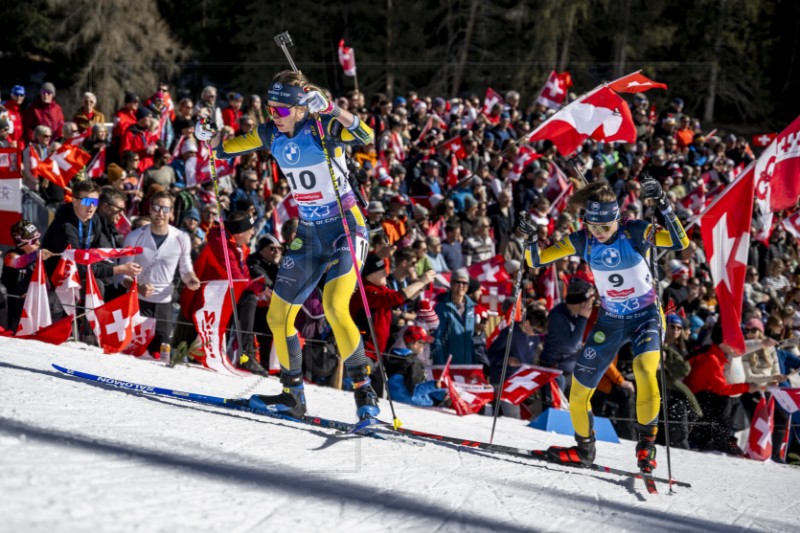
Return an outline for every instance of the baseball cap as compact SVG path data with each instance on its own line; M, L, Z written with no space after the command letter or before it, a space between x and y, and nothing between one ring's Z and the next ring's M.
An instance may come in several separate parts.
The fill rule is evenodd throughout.
M406 330L403 336L403 341L407 344L420 341L427 343L433 342L433 337L426 332L423 328L419 326L411 325Z
M26 92L24 87L20 85L17 85L13 86L10 92L11 96L25 96Z
M566 302L570 304L582 303L590 299L593 289L593 285L582 279L578 278L574 278L570 280L567 290Z
M383 272L385 275L385 264L384 260L375 254L369 254L362 268L362 276L365 277L377 272Z
M677 325L684 329L685 325L683 319L677 314L673 313L666 314L666 321L667 325Z
M383 205L380 201L370 201L368 205L368 207L367 211L370 213L385 213L385 209Z

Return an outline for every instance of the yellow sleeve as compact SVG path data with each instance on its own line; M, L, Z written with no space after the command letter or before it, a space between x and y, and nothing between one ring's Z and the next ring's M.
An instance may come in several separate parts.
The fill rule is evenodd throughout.
M225 141L217 147L216 152L217 157L222 158L230 158L257 150L263 150L269 148L270 127L271 123L264 123L245 135L241 135Z
M551 263L565 257L579 253L572 238L577 234L573 233L554 244L542 250L535 244L528 246L525 251L525 257L526 263L529 267L534 268Z

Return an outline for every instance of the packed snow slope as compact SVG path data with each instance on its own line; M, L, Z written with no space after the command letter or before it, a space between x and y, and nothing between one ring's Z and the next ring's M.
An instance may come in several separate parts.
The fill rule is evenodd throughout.
M713 455L672 450L673 477L694 484L690 489L677 487L673 496L662 483L660 496L646 494L642 481L435 443L418 446L401 442L337 437L333 431L228 410L124 391L58 374L50 363L137 383L229 397L279 392L278 379L234 378L191 367L166 368L162 363L106 354L76 343L55 347L31 341L0 338L0 530L9 532L64 531L210 531L233 532L260 531L490 531L499 532L534 531L697 531L800 531L800 513L797 508L800 468ZM489 438L492 418L479 416L458 417L448 413L398 405L398 414L405 427L483 441ZM533 430L520 421L500 418L494 442L533 449L573 442L570 437ZM307 385L309 413L352 422L354 416L352 394ZM633 443L598 443L598 463L627 469L635 468ZM666 477L666 455L661 448L658 474ZM388 405L383 402L383 414L389 419Z

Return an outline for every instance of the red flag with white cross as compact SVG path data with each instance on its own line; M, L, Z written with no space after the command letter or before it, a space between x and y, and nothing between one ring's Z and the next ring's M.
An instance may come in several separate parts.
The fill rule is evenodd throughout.
M461 136L457 136L453 138L446 141L439 146L449 148L452 154L454 154L457 159L464 159L467 155L465 149L464 151L463 142Z
M94 310L99 328L98 340L105 353L119 353L126 349L133 338L134 320L139 313L139 306L137 282L134 280L129 292L112 300L99 308Z
M506 381L503 388L501 399L514 405L518 405L539 388L555 379L562 372L558 370L529 365L523 365L510 377Z
M655 82L637 71L616 80L606 86L615 92L632 93L638 93L647 91L651 89L665 89L669 88L666 84Z
M762 395L752 417L749 439L746 452L749 458L762 461L768 460L772 454L772 435L774 428L774 398L770 397L769 401Z
M551 109L557 109L565 103L569 88L573 85L571 76L568 72L560 73L554 70L550 74L545 84L537 97L536 102L545 106Z
M743 353L745 349L744 338L740 327L745 275L750 244L750 230L754 197L754 165L752 162L746 171L702 213L701 233L720 308L720 319L723 332L723 341L739 353Z
M600 87L558 111L522 140L531 142L548 139L554 143L562 155L567 156L572 155L585 139L589 137L597 141L608 142L615 142L619 141L633 143L636 139L636 130L628 104L615 92L605 87Z
M483 114L488 116L495 104L504 104L504 100L501 95L489 87L486 92L483 106L481 111Z
M0 148L0 228L9 228L22 218L22 188L20 156L17 148ZM9 231L0 231L0 244L14 246L14 242Z

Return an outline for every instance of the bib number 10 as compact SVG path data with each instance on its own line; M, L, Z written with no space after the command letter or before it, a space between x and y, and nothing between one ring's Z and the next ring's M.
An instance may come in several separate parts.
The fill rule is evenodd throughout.
M304 190L312 190L316 185L316 179L314 173L306 170L300 172L298 177L299 179L300 188ZM290 182L292 190L298 190L298 183L293 172L285 172L284 174Z

